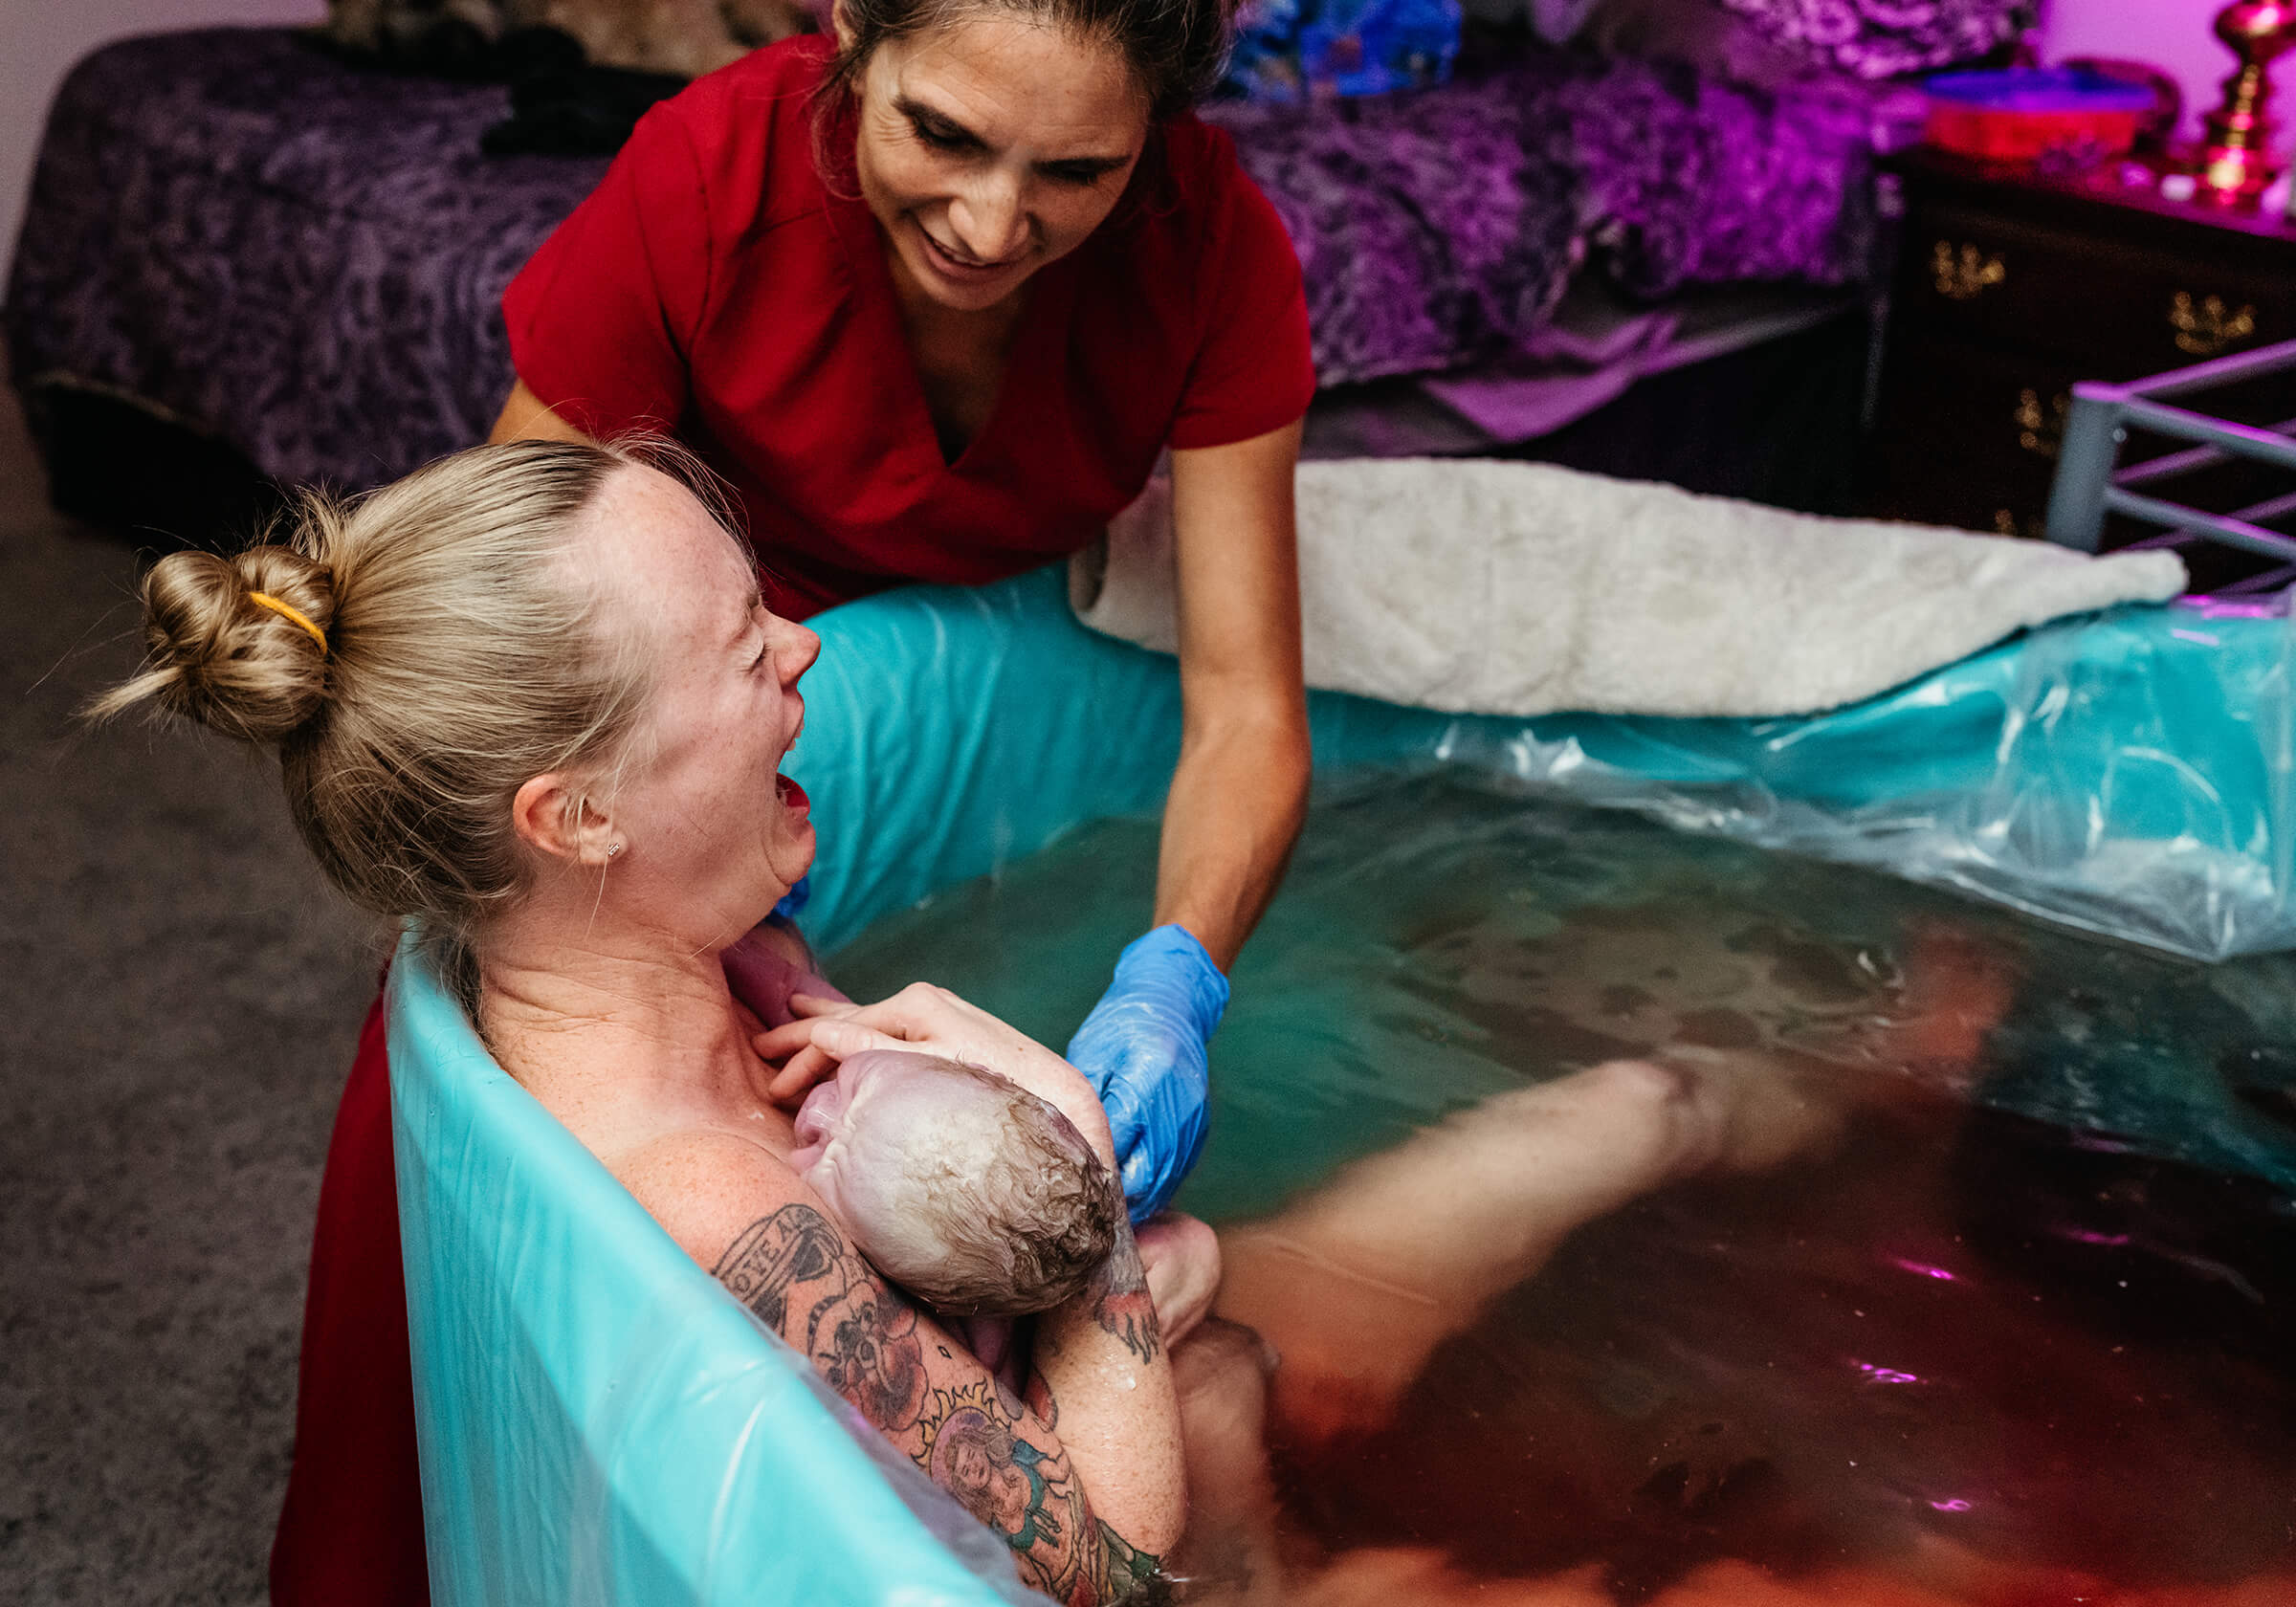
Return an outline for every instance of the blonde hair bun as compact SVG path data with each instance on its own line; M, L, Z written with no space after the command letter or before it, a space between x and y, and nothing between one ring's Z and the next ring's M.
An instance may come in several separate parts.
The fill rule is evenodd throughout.
M100 699L91 713L109 716L146 700L230 737L255 742L281 742L311 722L325 704L330 670L324 638L336 612L333 578L328 565L291 546L264 543L227 558L196 550L169 555L152 566L142 586L147 660L144 672ZM301 615L308 627L283 609Z
M675 444L640 439L606 445L529 440L466 449L354 500L304 492L286 533L232 559L188 552L160 561L144 583L147 668L90 707L97 717L152 704L238 738L278 743L282 785L298 829L331 881L356 903L393 918L417 917L442 952L442 968L467 1007L476 1002L475 935L529 884L534 863L513 822L513 801L525 780L557 770L602 781L616 765L651 688L645 644L608 617L610 601L576 559L583 515L614 473L644 468L673 474L725 522L706 469Z

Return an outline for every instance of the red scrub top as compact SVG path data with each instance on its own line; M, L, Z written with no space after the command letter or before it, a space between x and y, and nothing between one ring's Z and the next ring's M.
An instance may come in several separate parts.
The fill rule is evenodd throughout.
M285 1501L270 1562L271 1600L280 1607L427 1607L428 1594L407 1309L401 1257L381 1000L369 1010L333 1132L320 1191L300 1353L294 1451Z
M1130 201L1081 248L1038 274L993 419L953 466L942 460L870 214L826 187L813 165L809 96L828 55L824 42L806 38L758 52L650 113L593 196L545 243L504 298L518 373L534 392L591 434L669 427L733 483L758 543L772 607L791 618L911 579L977 583L1014 574L1078 547L1140 490L1161 447L1200 448L1250 438L1299 418L1314 389L1299 269L1277 217L1237 167L1226 137L1186 118L1163 127L1163 153ZM379 1015L369 1015L327 1157L305 1314L294 1459L270 1575L277 1607L423 1607L427 1595L407 1321L389 1130L387 1068Z
M1162 448L1203 448L1249 439L1300 418L1314 389L1301 274L1280 219L1239 167L1228 137L1187 116L1161 125L1125 203L1075 251L1035 274L993 415L954 464L944 460L907 340L881 235L848 177L828 185L817 163L813 92L830 56L828 40L808 35L759 51L650 112L593 194L549 238L507 291L503 305L517 372L534 395L595 437L647 427L674 432L732 483L759 552L770 606L790 618L910 580L982 584L1078 550L1142 489Z

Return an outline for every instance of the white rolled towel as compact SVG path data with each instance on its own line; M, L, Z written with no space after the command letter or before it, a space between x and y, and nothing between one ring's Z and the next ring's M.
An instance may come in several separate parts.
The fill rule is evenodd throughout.
M2049 544L1910 524L1823 517L1536 464L1485 460L1395 459L1304 463L1297 481L1305 668L1310 686L1451 712L1526 715L1563 711L1709 716L1810 715L1872 696L2033 625L2126 602L2165 602L2185 586L2183 563L2166 551L2091 557ZM1176 651L1174 545L1169 486L1159 479L1071 570L1077 615L1092 628L1162 652Z

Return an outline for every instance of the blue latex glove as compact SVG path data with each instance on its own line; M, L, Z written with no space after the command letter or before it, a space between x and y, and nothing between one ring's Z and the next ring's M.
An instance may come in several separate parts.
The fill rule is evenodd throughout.
M801 876L777 904L772 914L774 917L792 921L804 911L810 899L810 872Z
M1229 984L1199 941L1182 927L1173 924L1153 929L1122 951L1112 985L1071 1041L1066 1056L1094 1087L1107 1110L1131 1218L1137 1224L1163 1209L1196 1162L1206 1133L1208 1089L1207 1045L1228 1001Z

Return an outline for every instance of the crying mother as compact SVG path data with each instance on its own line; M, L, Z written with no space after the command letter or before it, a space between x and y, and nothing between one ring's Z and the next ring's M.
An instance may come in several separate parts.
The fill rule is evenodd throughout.
M348 509L312 498L290 543L164 559L144 583L149 666L99 707L115 713L149 700L232 737L278 745L289 804L301 835L339 890L382 914L418 920L497 1060L607 1166L694 1258L738 1290L900 1449L927 1464L936 1398L1002 1400L1008 1482L1025 1470L1029 1501L1002 1525L1028 1582L1065 1601L1116 1600L1172 1547L1183 1518L1177 1402L1132 1234L1124 1226L1098 1281L1040 1319L1027 1400L991 1389L989 1372L861 1260L791 1164L794 1100L755 1046L768 1024L733 999L722 959L805 874L815 848L804 795L776 779L806 716L800 683L820 638L766 608L748 554L685 481L614 448L524 441L450 457ZM917 1046L996 1068L1060 1107L1114 1169L1110 1128L1090 1087L1060 1059L949 996L922 988L813 1028L815 1066L847 1035L871 1047L888 1026ZM830 1308L869 1318L807 1332L808 1316ZM927 1468L987 1515L960 1469ZM793 1237L828 1251L797 1262L773 1250Z

